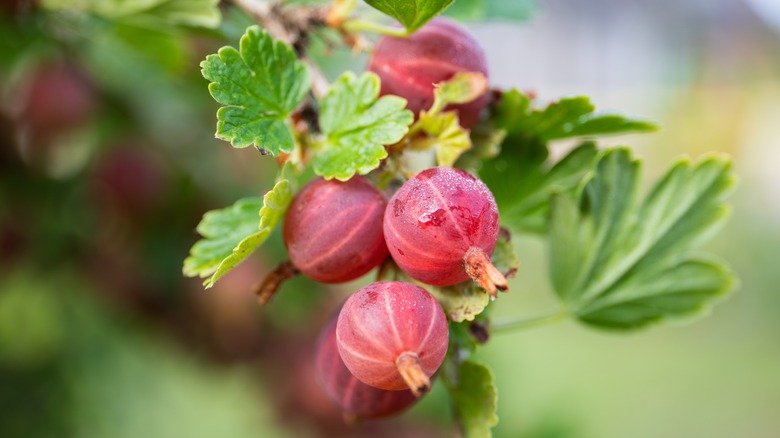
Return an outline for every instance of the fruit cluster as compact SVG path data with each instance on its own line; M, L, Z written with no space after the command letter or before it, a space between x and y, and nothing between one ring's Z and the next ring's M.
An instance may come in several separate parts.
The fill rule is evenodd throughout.
M425 170L406 182L389 201L365 177L357 176L345 182L316 179L307 184L293 200L285 220L283 235L291 262L301 273L319 281L333 283L356 279L382 263L389 253L399 268L412 279L429 285L448 286L473 279L495 290L489 257L496 243L499 231L497 206L491 193L481 181L462 170L446 167L436 167ZM444 360L449 340L447 316L436 298L420 286L409 282L383 281L366 285L348 299L335 319L324 329L319 342L317 361L318 378L328 394L352 417L370 418L393 414L409 406L430 387L430 380Z
M499 234L498 206L486 185L472 175L453 167L434 167L421 172L404 183L389 200L364 176L355 176L345 182L318 178L308 183L293 200L284 219L283 236L290 262L297 271L320 282L339 283L356 279L382 264L389 254L397 267L411 279L431 286L450 286L472 279L492 295L507 288L506 280L489 262ZM432 378L443 362L449 345L448 319L435 296L416 284L398 281L380 281L365 286L348 299L339 313L322 331L318 345L316 364L318 379L330 397L339 404L348 418L374 418L394 414L408 407L430 388ZM430 107L434 99L434 85L449 79L458 72L476 72L487 75L484 53L473 38L452 21L437 18L409 38L386 37L378 42L369 68L382 78L382 94L394 94L407 98L407 107L417 114ZM476 123L488 99L484 95L471 102L446 108L458 112L462 125L468 127Z

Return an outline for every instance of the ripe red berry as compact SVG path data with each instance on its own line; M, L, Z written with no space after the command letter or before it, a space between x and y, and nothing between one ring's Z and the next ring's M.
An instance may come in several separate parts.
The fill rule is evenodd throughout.
M322 331L318 341L315 368L317 380L326 392L341 408L346 418L377 418L389 416L405 409L412 405L417 399L410 390L392 391L379 389L365 384L360 381L348 370L340 356L336 343L336 318L333 318Z
M381 95L392 94L407 98L407 107L416 114L431 107L434 99L434 85L450 79L458 72L478 72L488 76L486 56L476 40L463 28L453 21L442 18L436 18L408 37L402 38L386 36L380 39L376 46L368 68L381 77ZM481 112L489 101L487 93L469 103L447 107L458 111L461 125L466 128L473 126L478 120Z
M354 376L364 383L385 390L400 390L409 388L417 396L430 389L430 378L440 366L446 354L449 336L447 319L441 306L432 295L420 287L410 283L391 281L374 283L360 289L347 300L339 315L336 332L338 349L345 365Z
M485 184L475 177L461 170L447 167L436 167L425 170L406 182L395 194L388 204L384 220L384 234L389 251L395 261L403 271L416 280L436 286L449 286L465 281L471 277L495 297L495 289L507 289L506 280L490 262L489 255L493 252L499 232L499 218L497 206L491 193Z
M382 222L386 201L382 194L364 177L356 176L345 182L318 178L310 182L298 193L288 209L283 226L283 239L291 261L295 267L305 275L320 282L335 283L356 279L380 264L387 257L387 249L383 239Z

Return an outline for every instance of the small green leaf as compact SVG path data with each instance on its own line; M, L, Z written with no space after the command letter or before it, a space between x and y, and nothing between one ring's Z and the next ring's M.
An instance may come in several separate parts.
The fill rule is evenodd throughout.
M503 142L501 154L496 158L484 163L479 172L479 176L491 190L499 207L502 224L516 231L542 233L546 231L546 220L550 195L554 193L570 193L593 167L597 153L595 144L588 142L579 145L556 163L547 165L548 152L543 143L514 141L508 139Z
M346 72L335 82L320 103L320 127L326 139L316 152L313 162L314 172L328 179L335 178L344 181L350 178L356 173L365 174L378 167L381 160L388 156L384 146L400 141L406 133L414 117L410 111L405 109L406 101L398 96L385 96L379 99L380 82L378 76L372 73L364 73L357 78L352 72Z
M289 115L304 99L310 88L310 77L306 66L298 60L293 50L282 42L273 40L267 33L256 26L250 26L240 41L240 51L230 47L222 47L216 55L210 55L201 64L203 76L210 81L209 90L214 99L224 106L217 111L217 137L230 141L233 146L240 148L255 145L275 155L292 152L294 145L293 135L286 121Z
M550 222L552 283L557 294L581 321L596 326L615 329L633 329L667 319L687 317L708 309L714 300L728 293L736 282L734 275L720 262L692 254L693 250L725 222L728 210L723 201L733 189L734 182L729 159L717 156L711 157L694 166L686 160L679 161L656 184L642 203L639 199L640 167L626 149L609 150L599 161L595 173L585 186L576 203L566 196L557 196L553 199Z
M184 275L191 276L209 277L203 284L209 289L225 274L240 263L265 241L275 226L283 217L294 193L287 179L280 179L273 188L262 198L244 198L227 208L207 212L196 229L204 237L193 245L190 255L184 262Z
M451 320L456 322L471 321L484 310L490 301L490 295L483 289L471 281L469 281L452 286L444 287L427 287L428 290L436 297Z
M495 20L508 21L524 21L529 19L538 7L537 0L459 0L446 10L445 14L452 17L460 20L477 21L491 21Z
M434 89L435 106L443 107L449 104L462 104L470 102L480 97L488 91L488 82L486 77L482 74L478 72L457 72L450 80L437 84Z
M492 371L485 365L470 360L466 360L457 365L457 370L454 385L447 387L453 404L456 417L460 424L464 437L473 438L487 438L491 436L491 429L498 424L497 407L497 392Z
M434 147L436 152L436 158L438 166L446 166L451 167L464 152L471 148L471 142L469 133L460 126L456 112L447 112L434 115L430 115L424 112L420 115L419 123L423 131L431 137L423 139L419 142L414 141L411 143L413 148L419 148L419 144L423 144L425 148Z
M378 10L398 20L410 33L415 31L437 15L446 9L455 0L366 0L366 3Z

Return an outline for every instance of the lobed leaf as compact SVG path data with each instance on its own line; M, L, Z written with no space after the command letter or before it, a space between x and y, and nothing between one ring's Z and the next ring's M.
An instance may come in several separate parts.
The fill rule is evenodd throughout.
M266 240L277 223L282 219L293 196L293 191L288 179L280 179L271 190L262 197L241 199L231 206L223 209L210 211L205 214L196 231L204 237L194 244L190 252L190 256L185 259L183 271L186 276L210 277L203 284L209 289L224 275L245 259Z
M484 365L470 360L465 360L457 365L455 385L448 387L449 392L454 408L456 417L459 421L465 437L474 438L490 437L492 428L498 423L497 408L497 392L492 371Z
M455 1L453 0L366 0L366 3L378 10L398 20L407 30L410 33L414 32L443 11Z
M557 294L580 320L595 326L617 329L637 328L666 319L685 317L708 309L715 299L728 293L735 284L735 276L720 262L695 255L691 252L724 223L729 209L723 204L734 185L730 160L715 155L694 166L686 160L679 161L655 185L643 202L638 199L640 167L625 148L606 152L599 161L594 175L584 187L577 202L566 196L553 197L550 220L552 283Z
M444 287L437 287L427 286L425 289L430 291L438 300L448 317L454 322L471 321L478 315L483 312L490 301L490 295L483 289L471 281L469 281L452 286Z
M365 174L378 167L387 154L384 146L400 141L407 132L414 118L412 113L405 109L406 101L398 96L386 96L379 98L380 80L374 73L364 73L357 77L352 72L346 72L333 84L320 103L319 124L326 139L317 151L312 163L315 173L328 179L335 178L344 181L349 179L356 173Z
M294 142L291 130L285 120L301 103L310 89L310 76L306 67L296 56L292 48L279 41L275 41L263 30L256 26L250 26L240 41L240 50L230 47L222 47L216 55L210 55L201 64L203 76L210 81L209 90L213 98L223 106L217 112L217 137L229 141L234 147L241 148L254 145L263 149L274 155L284 152L288 153L293 150Z

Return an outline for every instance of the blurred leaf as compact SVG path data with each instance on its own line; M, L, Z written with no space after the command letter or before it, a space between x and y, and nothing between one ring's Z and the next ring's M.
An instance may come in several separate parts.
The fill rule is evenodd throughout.
M598 162L595 174L585 186L577 204L568 196L556 195L553 199L550 223L551 249L551 277L556 293L566 304L570 312L586 323L604 328L621 329L637 328L666 319L688 316L708 308L713 300L728 293L736 282L733 274L721 263L693 255L692 251L717 229L727 217L728 209L723 202L734 186L730 160L717 156L711 157L694 166L682 159L663 176L641 204L638 199L639 183L639 165L624 148L606 152Z
M0 281L0 364L29 367L36 366L52 357L61 347L65 330L63 318L59 303L51 285L41 283L40 279L22 270Z
M282 42L275 41L263 30L253 25L240 40L240 52L232 47L222 47L216 55L209 55L201 65L203 76L210 81L209 90L215 100L225 106L218 110L217 137L230 141L234 147L259 146L274 155L293 151L294 141L290 128L285 122L290 113L302 102L310 88L310 77L304 64L298 60L293 50Z
M414 118L412 113L405 109L406 101L398 96L386 96L378 99L380 87L379 77L372 73L364 73L357 78L352 72L346 72L335 82L321 102L319 121L322 132L327 138L316 152L313 162L314 172L328 179L335 178L344 181L349 179L356 173L365 174L378 167L381 160L388 156L384 146L397 142L403 138Z
M484 365L470 360L466 360L458 364L454 385L448 388L454 407L456 417L462 428L464 437L472 438L492 437L491 429L498 424L497 407L497 392L492 371Z
M168 25L177 25L198 26L212 28L219 26L221 17L218 7L219 0L42 0L42 6L47 9L54 10L74 10L94 14L105 18L118 19L139 19L144 21L153 20L161 26Z
M266 240L272 230L283 217L293 195L288 179L280 179L271 191L262 198L245 198L224 209L207 212L196 229L204 238L194 244L190 255L184 262L184 275L191 276L210 277L203 284L209 289L224 275L246 258ZM260 219L258 226L258 214Z
M491 261L496 268L505 275L514 273L519 268L520 264L519 260L517 257L514 244L509 236L510 236L507 229L507 234L506 236L500 233L495 248L491 257Z
M536 0L459 0L446 10L445 14L457 19L467 21L487 21L492 20L523 21L528 20L538 7Z
M426 149L430 147L435 147L437 165L451 167L461 155L471 147L471 141L468 132L461 127L458 120L457 113L448 111L443 113L433 115L423 112L420 116L419 124L424 132L431 137L422 138L420 141L414 140L410 143L413 149Z
M597 153L595 144L587 141L575 148L554 165L546 165L547 157L547 149L543 144L536 142L513 142L508 138L502 146L502 152L498 158L485 162L479 173L480 177L492 191L499 207L502 224L516 231L543 233L546 229L546 218L549 207L549 198L552 193L571 193L586 174L592 169Z
M396 19L410 32L414 32L430 20L447 8L455 0L366 0L366 3L378 10Z

